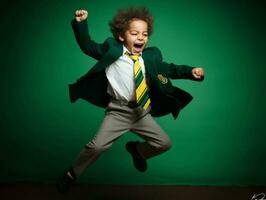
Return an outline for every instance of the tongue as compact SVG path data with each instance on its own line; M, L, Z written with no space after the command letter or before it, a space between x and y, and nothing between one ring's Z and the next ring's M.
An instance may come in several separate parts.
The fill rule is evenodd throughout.
M134 52L139 53L141 52L141 48L139 47L134 47Z

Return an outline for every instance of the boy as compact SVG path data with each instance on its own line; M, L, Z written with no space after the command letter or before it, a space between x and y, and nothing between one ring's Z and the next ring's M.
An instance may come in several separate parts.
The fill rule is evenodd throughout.
M153 25L153 17L146 8L131 8L127 10L120 10L109 24L114 38L108 38L104 43L100 44L93 41L88 34L87 19L88 14L86 10L77 10L72 25L77 42L84 53L98 60L97 64L75 83L69 85L69 89L71 102L75 102L77 99L81 98L98 106L106 108L105 116L101 125L93 140L86 144L73 164L66 172L63 177L58 180L57 187L60 192L66 192L74 181L81 175L83 171L97 159L102 152L111 147L112 143L127 131L131 131L137 134L145 140L144 142L135 141L131 141L126 144L126 149L131 156L135 167L138 171L143 172L147 170L147 159L162 153L171 148L171 141L167 135L154 120L152 116L158 117L171 113L176 119L179 111L183 108L192 100L192 96L180 89L173 86L168 78L179 79L190 79L200 81L204 79L204 73L202 68L197 68L181 65L170 64L163 62L161 52L155 47L145 48L149 37L152 33Z

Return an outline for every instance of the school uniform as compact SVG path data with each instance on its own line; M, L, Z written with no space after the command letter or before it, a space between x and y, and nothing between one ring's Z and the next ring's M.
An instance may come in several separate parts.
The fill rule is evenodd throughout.
M105 116L101 125L95 136L81 151L77 159L73 164L74 173L78 176L91 164L96 160L103 151L111 147L113 142L126 132L131 131L145 139L145 142L140 143L137 148L143 158L147 159L168 150L171 146L171 141L168 136L153 119L153 117L160 117L171 113L176 120L180 111L192 100L192 96L183 90L172 85L170 79L185 79L198 80L193 77L192 72L193 67L185 65L176 65L172 63L167 63L162 60L162 56L160 50L155 47L149 47L144 49L140 58L141 67L147 84L149 97L151 102L149 108L145 110L134 103L134 82L130 74L130 68L134 63L126 56L127 49L119 42L113 38L107 38L103 43L99 44L92 40L88 32L87 21L78 22L73 19L72 26L76 40L83 52L98 61L88 72L74 83L69 85L70 102L75 103L78 99L82 99L97 106L105 108Z

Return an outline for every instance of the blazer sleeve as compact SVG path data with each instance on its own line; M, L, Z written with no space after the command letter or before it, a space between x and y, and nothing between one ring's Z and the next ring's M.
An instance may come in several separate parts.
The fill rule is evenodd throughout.
M105 53L108 49L108 39L103 43L102 44L98 43L92 40L89 34L87 22L87 20L86 20L79 22L77 22L74 18L71 22L72 28L77 42L81 50L87 55L97 60L99 60Z
M167 76L172 79L188 79L196 81L203 81L204 77L201 79L196 79L192 74L192 69L195 68L187 65L177 65L173 63L168 63L163 61L162 55L160 50L158 48L157 51L159 55L158 56L160 57L161 65Z

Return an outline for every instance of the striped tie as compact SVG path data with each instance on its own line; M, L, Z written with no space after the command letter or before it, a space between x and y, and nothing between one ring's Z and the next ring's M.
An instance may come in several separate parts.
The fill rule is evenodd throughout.
M137 55L131 55L127 53L126 55L127 55L133 60L134 64L134 75L136 91L136 98L137 104L144 108L145 110L149 107L150 103L150 99L148 93L148 88L142 72L141 67L139 60L139 56Z

